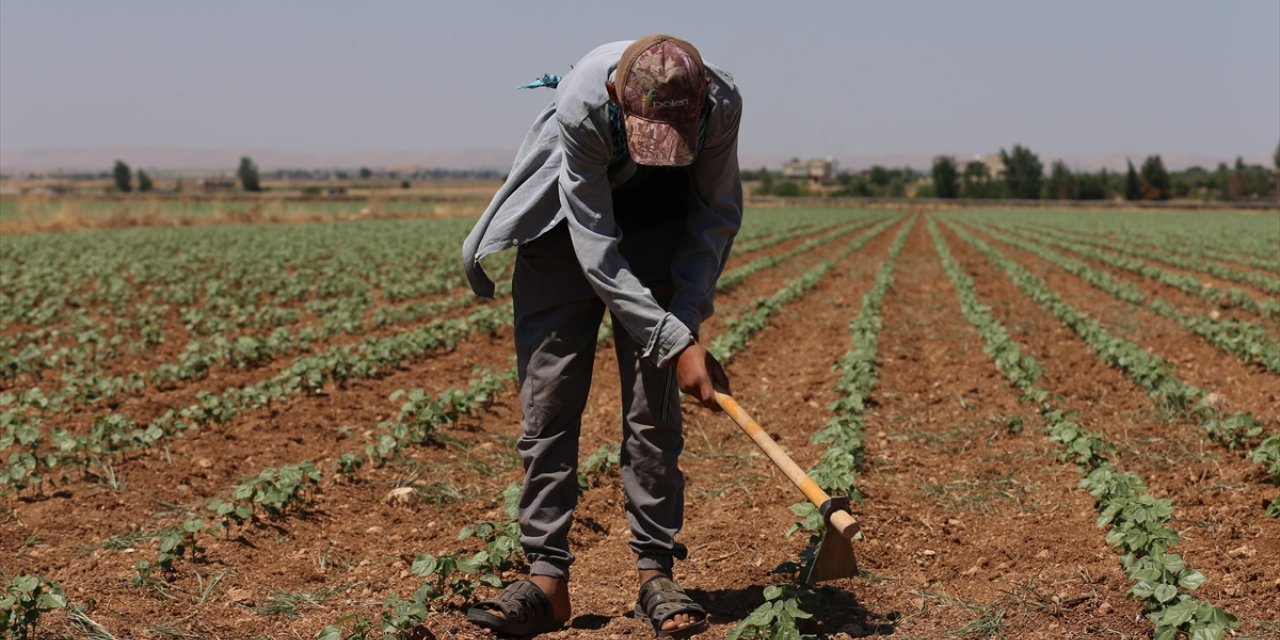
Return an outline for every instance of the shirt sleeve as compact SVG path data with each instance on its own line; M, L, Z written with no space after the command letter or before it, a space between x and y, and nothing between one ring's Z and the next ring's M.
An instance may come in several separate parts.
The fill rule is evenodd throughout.
M614 217L612 195L607 168L611 155L607 134L590 116L578 122L559 121L563 158L559 179L560 198L577 258L590 285L633 337L645 346L641 357L655 366L666 366L694 340L691 330L674 315L660 306L653 294L635 275L618 247L621 235Z
M717 131L709 131L705 146L698 154L692 170L696 198L687 220L687 233L675 256L672 267L672 275L675 288L671 306L672 313L696 336L701 322L714 313L714 297L716 284L725 265L735 236L742 223L742 193L737 150L740 110L735 103L733 110L725 114L724 125Z

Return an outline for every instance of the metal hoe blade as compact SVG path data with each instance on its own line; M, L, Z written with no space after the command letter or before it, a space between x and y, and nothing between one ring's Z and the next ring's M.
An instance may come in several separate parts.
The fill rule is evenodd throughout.
M857 564L850 541L828 524L822 539L812 561L802 572L802 583L810 585L824 581L854 577L857 573Z

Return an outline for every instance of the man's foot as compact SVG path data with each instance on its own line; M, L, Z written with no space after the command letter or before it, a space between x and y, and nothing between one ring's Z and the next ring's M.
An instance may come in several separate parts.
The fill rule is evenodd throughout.
M554 577L539 575L533 575L528 579L542 590L551 602L553 619L562 622L567 622L571 617L571 608L567 580Z
M477 603L467 611L467 620L503 635L516 636L529 636L561 628L569 620L571 613L566 580L545 576L532 576L528 579L511 583L493 599Z
M690 599L672 578L670 572L658 570L640 570L639 574L641 586L640 597L637 606L637 613L648 619L659 637L673 637L680 638L690 636L705 630L707 626L706 613L698 604Z

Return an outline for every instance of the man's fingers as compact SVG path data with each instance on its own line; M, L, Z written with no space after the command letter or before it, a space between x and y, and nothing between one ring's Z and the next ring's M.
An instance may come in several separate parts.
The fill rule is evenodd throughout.
M715 396L717 390L728 394L728 380L720 364L698 344L694 343L681 353L677 360L676 367L677 382L681 391L687 395L695 397L706 408L716 412L722 411Z
M699 393L701 401L705 408L718 412L722 410L718 402L715 397L715 389L709 378L700 388Z
M722 411L715 396L716 387L713 382L710 376L702 376L701 379L697 380L692 384L681 388L681 391L687 395L697 398L700 403L706 408L716 411Z

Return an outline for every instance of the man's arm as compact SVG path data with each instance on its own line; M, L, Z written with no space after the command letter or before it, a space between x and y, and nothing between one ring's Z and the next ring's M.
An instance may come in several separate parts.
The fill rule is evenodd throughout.
M694 334L698 334L701 321L713 313L716 283L726 263L733 239L742 223L742 192L737 153L737 145L740 110L735 102L725 116L724 125L717 131L709 131L706 145L699 153L693 167L693 179L695 194L694 208L688 214L686 236L677 251L672 266L672 275L675 287L671 310Z

